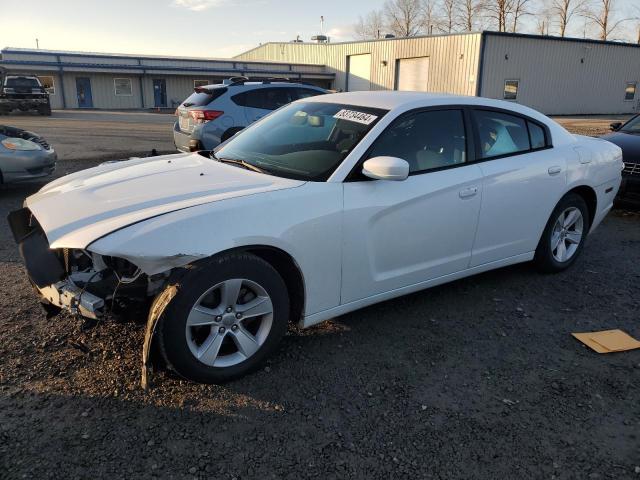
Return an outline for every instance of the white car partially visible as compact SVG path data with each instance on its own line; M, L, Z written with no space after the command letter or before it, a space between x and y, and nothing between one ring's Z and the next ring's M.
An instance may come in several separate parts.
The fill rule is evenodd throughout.
M105 165L60 178L26 200L24 208L9 217L31 279L49 309L64 308L92 318L150 303L148 338L154 333L168 366L185 377L202 382L220 382L243 375L260 364L277 345L292 320L306 327L364 306L499 267L533 260L543 271L563 271L576 260L588 236L609 212L621 181L622 150L607 141L572 135L546 116L524 106L484 98L393 92L360 92L328 95L301 100L282 108L243 131L213 152L171 155Z

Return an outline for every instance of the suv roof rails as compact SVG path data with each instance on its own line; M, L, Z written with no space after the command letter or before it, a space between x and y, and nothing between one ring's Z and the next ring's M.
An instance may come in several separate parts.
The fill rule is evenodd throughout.
M289 83L301 83L296 80L292 80L287 77L270 77L264 78L260 77L256 78L252 78L244 76L240 77L232 77L222 83L226 86L234 86L243 85L249 82L253 83L257 83L268 84L276 82Z

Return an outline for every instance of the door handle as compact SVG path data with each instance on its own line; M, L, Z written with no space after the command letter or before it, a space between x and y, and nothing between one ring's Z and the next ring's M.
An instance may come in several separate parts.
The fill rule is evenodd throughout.
M549 175L555 175L559 174L562 170L563 169L559 166L551 166L553 167L549 167L548 172Z
M464 189L459 192L459 197L462 199L469 198L475 196L478 192L478 187L473 186L475 187L469 187Z

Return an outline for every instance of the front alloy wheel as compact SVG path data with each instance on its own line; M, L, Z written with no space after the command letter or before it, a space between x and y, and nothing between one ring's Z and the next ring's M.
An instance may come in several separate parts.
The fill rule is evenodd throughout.
M158 323L157 335L158 345L168 366L183 377L203 383L218 383L237 378L258 367L267 355L273 352L287 329L289 318L289 300L287 288L282 278L272 265L252 254L240 252L216 257L192 267L177 285L178 292L167 306Z
M239 364L254 355L265 342L271 330L273 322L273 308L271 299L265 289L257 283L247 279L228 279L206 291L192 308L186 323L186 341L193 355L206 365L214 367L227 367Z

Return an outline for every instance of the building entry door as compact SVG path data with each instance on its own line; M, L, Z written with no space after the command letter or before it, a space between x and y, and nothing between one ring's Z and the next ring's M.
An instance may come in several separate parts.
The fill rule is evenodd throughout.
M86 77L76 77L76 84L78 107L81 108L93 108L91 85L90 78Z
M153 79L154 103L154 107L158 108L167 106L166 87L166 79Z

